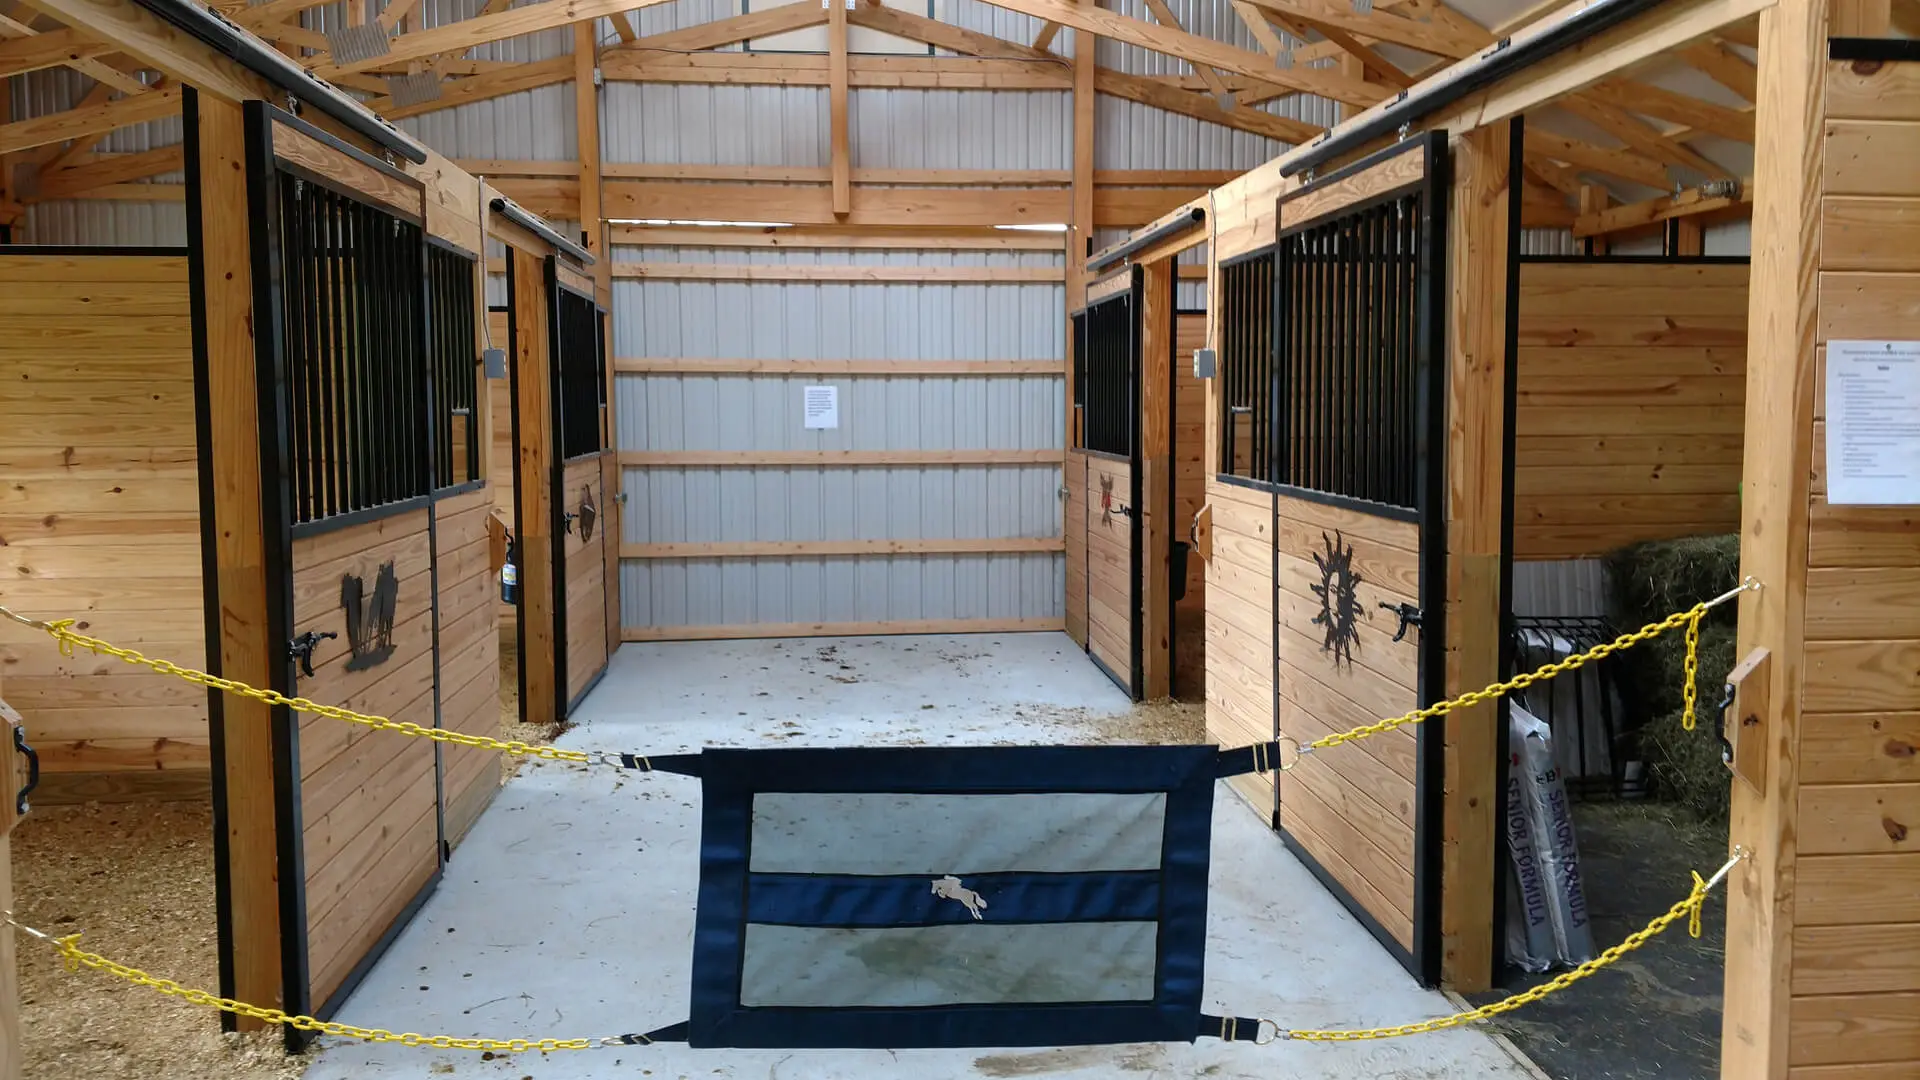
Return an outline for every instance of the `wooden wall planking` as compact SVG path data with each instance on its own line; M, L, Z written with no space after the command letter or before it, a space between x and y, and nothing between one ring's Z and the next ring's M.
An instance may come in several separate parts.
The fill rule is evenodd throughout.
M0 362L10 377L0 384L0 413L33 417L33 423L0 425L0 470L9 480L0 497L0 602L39 618L74 617L87 632L193 668L206 666L191 316L186 255L176 255L0 254ZM206 691L102 656L64 657L45 641L14 637L0 644L0 661L14 706L30 719L48 779L40 802L61 801L63 789L100 797L163 770L201 774L199 792L208 766Z
M1303 742L1417 707L1420 649L1417 630L1393 642L1394 628L1372 618L1382 607L1419 602L1420 533L1418 525L1349 511L1282 495L1277 504L1275 627L1280 733ZM1280 820L1283 828L1402 946L1412 949L1414 906L1414 733L1404 729L1372 740L1358 753L1305 758L1280 784ZM1314 623L1323 602L1313 590L1326 584L1321 564L1339 550L1351 551L1360 611L1348 661L1335 657L1323 627Z
M499 643L496 579L489 558L488 519L493 512L493 483L488 487L435 502L439 594L441 723L447 729L478 735L497 735L501 725ZM448 843L456 846L498 789L501 779L501 757L492 751L449 746L443 750L443 792Z
M1128 462L1088 455L1084 502L1087 509L1088 636L1090 653L1123 681L1130 679L1133 668L1132 634L1135 611L1132 589L1132 519L1120 511L1132 508L1131 467Z
M549 309L543 259L518 247L510 248L512 324L509 392L515 400L514 455L515 516L512 523L518 550L519 595L516 642L520 665L520 716L526 723L551 724L558 720L558 687L565 673L556 671L555 572L552 557L553 404L550 399Z
M1907 235L1885 223L1920 220L1920 194L1910 189L1911 177L1843 151L1850 133L1872 122L1875 142L1889 154L1920 146L1920 101L1895 89L1920 75L1920 63L1863 64L1827 63L1825 125L1810 136L1826 154L1818 189L1817 313L1813 345L1796 358L1813 377L1792 384L1810 421L1798 433L1813 458L1806 490L1802 686L1787 751L1798 763L1793 788L1773 797L1791 799L1796 833L1783 867L1796 901L1783 907L1784 978L1772 992L1787 999L1786 1063L1793 1077L1914 1075L1920 1061L1920 910L1912 903L1920 878L1920 632L1913 610L1920 574L1920 541L1912 507L1829 506L1821 473L1825 432L1820 353L1829 339L1920 339L1920 308L1912 303L1920 256ZM1868 234L1852 227L1864 196L1885 221ZM1862 303L1871 296L1905 296L1899 305ZM1736 782L1737 803L1751 800Z
M572 531L562 534L565 613L566 699L571 703L606 665L606 605L614 600L608 593L603 545L619 508L602 492L601 454L569 461L564 468L562 492L563 511L579 513L584 498L591 496L597 515L590 538L583 538L579 521L574 521Z
M1208 738L1226 748L1273 740L1277 733L1275 726L1273 564L1273 494L1265 491L1210 479L1207 486L1207 505L1210 509L1211 556L1205 561L1208 602L1205 609L1206 641L1205 723ZM1276 810L1274 774L1248 774L1228 780L1271 827Z
M1513 555L1522 559L1595 557L1634 542L1737 530L1746 365L1745 315L1750 268L1742 261L1701 263L1522 262L1519 278Z
M1143 264L1139 331L1140 337L1138 466L1141 470L1140 504L1135 510L1140 526L1140 637L1141 697L1150 700L1168 698L1172 691L1172 647L1171 554L1174 537L1173 502L1173 426L1175 406L1172 361L1175 350L1175 263L1170 257Z
M439 865L435 744L322 718L302 716L299 751L310 984L315 1005L328 1000L362 956L369 951ZM313 651L314 676L300 678L300 691L316 700L429 726L435 721L433 554L427 512L423 509L296 540L293 547L293 629L335 633ZM391 637L392 653L379 663L349 671L352 653L343 605L344 576L356 575L370 604L378 574L389 564L398 583Z

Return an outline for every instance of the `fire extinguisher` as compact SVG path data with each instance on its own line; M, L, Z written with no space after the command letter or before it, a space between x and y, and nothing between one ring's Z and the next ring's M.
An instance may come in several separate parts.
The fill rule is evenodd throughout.
M517 543L513 535L509 532L506 539L506 554L500 573L501 602L510 605L517 605L518 594L517 557Z

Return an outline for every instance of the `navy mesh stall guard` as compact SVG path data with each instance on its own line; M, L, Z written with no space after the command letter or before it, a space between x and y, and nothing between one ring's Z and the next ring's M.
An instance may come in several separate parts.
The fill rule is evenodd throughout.
M862 1048L1040 1046L1196 1039L1221 1032L1220 1022L1200 1013L1213 783L1238 756L1209 746L709 750L664 767L702 777L704 813L689 1042L696 1047Z

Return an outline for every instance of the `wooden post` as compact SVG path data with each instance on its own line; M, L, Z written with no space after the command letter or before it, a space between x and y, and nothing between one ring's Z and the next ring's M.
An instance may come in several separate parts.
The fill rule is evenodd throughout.
M576 125L579 160L579 210L585 245L597 260L593 268L597 301L608 311L604 330L610 353L612 342L611 266L606 248L606 227L602 217L602 161L599 96L595 81L597 66L597 22L575 23L574 41ZM603 455L601 470L602 513L611 518L602 528L606 592L606 646L609 658L621 643L619 552L623 536L624 506L616 494L622 489L617 450L617 382L610 356L605 376L607 454Z
M827 0L829 37L830 163L832 209L835 215L843 217L851 213L850 170L848 39L847 0Z
M1609 207L1612 201L1610 192L1602 186L1583 184L1579 190L1579 212L1582 216L1603 212ZM1587 243L1590 255L1599 256L1607 255L1609 248L1609 238L1606 233L1587 239Z
M552 724L558 719L560 673L556 670L554 594L552 417L549 389L549 314L544 259L509 245L512 268L513 369L512 376L517 444L516 540L518 549L522 721L533 724Z
M1783 0L1761 13L1751 263L1740 571L1761 581L1763 590L1740 597L1736 656L1764 647L1770 653L1764 790L1733 783L1729 841L1750 853L1727 880L1727 925L1721 1075L1726 1080L1785 1080L1790 1058L1796 860L1798 844L1800 733L1813 446L1822 157L1828 18L1827 0Z
M1085 266L1093 233L1095 68L1093 62L1094 38L1085 32L1075 31L1075 56L1073 60L1073 139L1070 219L1064 242L1065 324L1063 366L1065 385L1064 443L1070 452L1079 442L1077 412L1074 405L1073 358L1076 346L1070 314L1085 303L1086 277ZM1062 468L1062 487L1078 491L1062 499L1064 534L1067 538L1065 628L1070 637L1084 647L1088 642L1086 594L1087 557L1084 494L1084 457L1068 452Z
M18 992L15 930L7 926L0 926L0 1080L21 1080L23 1073L22 1033ZM18 719L0 698L0 767L0 808L0 911L11 911L13 906L10 855L10 834L17 822L15 796L21 785L19 779L21 765L13 748L13 729L18 726Z
M204 345L195 372L203 444L200 449L204 548L208 549L208 654L217 674L256 686L272 686L274 667L284 662L285 641L271 641L266 536L280 524L266 521L262 500L259 394L253 331L252 238L248 213L245 124L241 106L206 93L189 97L189 233L197 258L191 262L193 299L204 323ZM252 700L210 691L216 827L217 888L224 893L223 982L226 995L263 1006L283 1003L272 708ZM258 1021L239 1019L242 1031L261 1027Z
M1498 681L1503 603L1501 576L1504 490L1512 129L1504 123L1459 136L1452 144L1453 174L1449 235L1447 458L1447 693L1449 697ZM1497 706L1486 705L1450 714L1446 721L1444 844L1442 879L1442 979L1446 985L1467 993L1491 986L1497 777L1500 746Z
M1150 701L1171 696L1171 648L1172 626L1171 576L1172 507L1171 502L1173 381L1171 364L1175 330L1175 258L1170 256L1142 265L1144 299L1141 312L1140 419L1142 485L1141 530L1142 666L1143 696Z

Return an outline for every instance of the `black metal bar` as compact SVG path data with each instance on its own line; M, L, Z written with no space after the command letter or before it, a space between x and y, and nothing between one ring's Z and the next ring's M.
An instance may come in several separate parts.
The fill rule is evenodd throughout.
M1523 229L1521 200L1509 200L1505 301L1502 445L1502 481L1498 609L1503 625L1510 621L1513 592L1513 540L1515 520L1515 485L1520 264L1515 255L1520 249ZM1505 934L1499 931L1506 914L1509 856L1506 828L1509 771L1511 699L1502 698L1497 710L1495 781L1495 830L1493 913L1495 927L1491 937L1495 973L1505 969ZM1525 117L1515 117L1510 124L1509 177L1524 174ZM1499 659L1501 678L1514 669L1514 635L1501 633ZM1610 755L1617 760L1617 746L1608 742Z
M1445 133L1426 136L1426 186L1421 197L1421 233L1418 238L1419 276L1420 429L1416 439L1422 487L1419 502L1421 537L1420 605L1423 612L1419 683L1422 706L1446 698L1446 649L1447 541L1445 499L1447 487L1446 318L1446 205L1450 184ZM1415 843L1414 952L1418 962L1417 975L1428 984L1438 984L1441 969L1446 717L1438 717L1419 726L1416 751L1417 778Z
M1280 175L1290 177L1351 152L1406 125L1413 125L1474 93L1658 6L1663 0L1597 0L1563 21L1520 42L1505 37L1469 62L1403 92L1391 102L1375 108L1281 158Z
M1829 57L1831 61L1894 63L1920 62L1920 39L1881 37L1833 37L1828 40Z
M1129 237L1126 241L1102 250L1089 258L1086 267L1087 272L1097 274L1133 254L1163 240L1194 229L1206 220L1206 210L1194 206L1188 212L1162 224Z
M587 249L572 241L556 230L542 218L525 210L509 199L497 196L490 203L492 211L505 217L513 223L529 230L554 247L583 265L593 265L596 259Z

